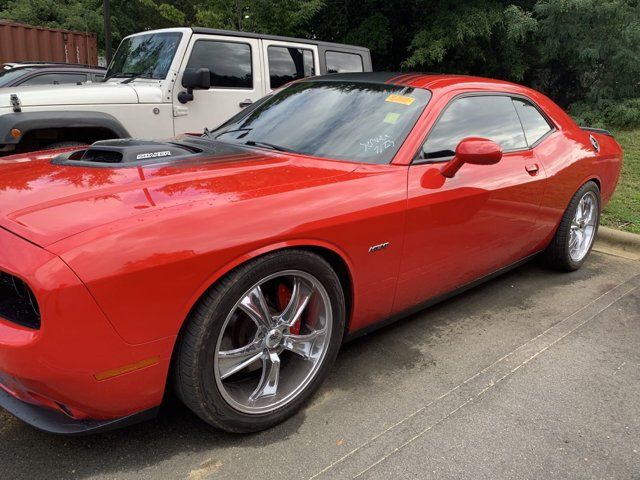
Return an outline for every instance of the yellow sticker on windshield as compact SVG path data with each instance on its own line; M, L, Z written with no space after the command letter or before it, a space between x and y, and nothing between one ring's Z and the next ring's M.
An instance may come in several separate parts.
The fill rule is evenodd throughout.
M406 105L410 105L414 103L415 102L415 98L407 96L394 94L392 94L387 97L385 101L390 102Z
M400 113L388 112L383 121L385 123L392 124L396 124L399 118L400 118Z

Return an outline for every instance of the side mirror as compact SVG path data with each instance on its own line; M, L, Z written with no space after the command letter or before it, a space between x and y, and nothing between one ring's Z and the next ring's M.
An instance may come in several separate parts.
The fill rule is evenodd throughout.
M498 163L502 157L502 148L495 142L488 139L476 137L469 137L462 140L456 148L454 159L445 164L440 173L445 177L452 178L465 163L479 165L489 165Z
M178 100L183 104L193 100L194 98L193 91L198 89L207 90L211 87L210 78L210 70L207 68L201 68L199 69L185 69L182 79L182 86L188 90L185 92L183 91L178 93Z

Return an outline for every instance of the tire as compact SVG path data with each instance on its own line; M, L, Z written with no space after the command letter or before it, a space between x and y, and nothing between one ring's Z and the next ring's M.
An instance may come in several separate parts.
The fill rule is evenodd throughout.
M575 271L583 265L591 250L599 227L601 203L600 190L595 182L589 181L582 186L573 196L562 218L558 228L550 244L543 254L544 259L550 267L563 271ZM593 206L588 222L577 221L576 214L580 214L579 209L583 209L583 220L587 214L582 202L589 198ZM572 232L582 233L585 242L578 250Z
M233 270L206 292L192 311L181 332L174 358L173 379L177 395L187 407L212 426L231 432L242 433L261 431L288 419L304 404L323 382L334 362L341 344L345 326L345 301L340 281L331 267L322 257L304 250L285 250L265 255ZM261 356L245 367L235 371L240 358L250 362L256 353ZM287 327L293 311L302 311L301 319ZM266 302L248 301L257 298L258 289ZM263 322L268 317L272 322L270 327ZM292 349L299 349L305 353L294 353ZM257 308L265 304L267 311ZM291 309L292 303L301 308Z
M73 141L60 141L58 142L54 142L50 144L46 145L46 149L51 149L49 150L75 147L83 147L87 145L87 143L85 142Z

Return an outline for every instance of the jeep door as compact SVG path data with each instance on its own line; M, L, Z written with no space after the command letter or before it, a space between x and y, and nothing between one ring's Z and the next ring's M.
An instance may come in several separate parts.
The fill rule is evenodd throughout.
M176 79L176 85L172 92L173 100L174 128L175 134L202 132L205 127L213 129L241 110L241 109L265 95L265 87L262 74L260 44L259 40L249 38L226 36L195 34L191 39L185 56ZM182 85L182 77L185 69L200 69L209 68L211 87L207 90L193 90L193 100L183 104L178 99L179 93L186 90Z

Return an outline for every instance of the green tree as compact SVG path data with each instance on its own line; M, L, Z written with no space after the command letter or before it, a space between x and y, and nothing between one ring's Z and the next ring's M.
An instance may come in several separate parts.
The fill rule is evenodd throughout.
M312 24L312 34L314 38L330 41L355 44L365 46L371 50L376 70L398 70L402 61L407 57L409 44L412 37L412 25L415 17L418 13L416 0L396 0L392 1L378 0L326 0L325 5L318 13Z
M221 28L291 36L308 36L310 23L314 17L324 5L324 0L205 0L196 6L196 12L195 20L199 25L217 28Z
M93 32L97 34L100 48L104 48L102 0L9 0L0 5L0 18L9 19L33 25ZM153 0L112 0L112 21L113 39L116 47L122 38L129 34L144 30L174 26L184 26L187 22L187 15L172 2L157 2Z
M420 1L423 17L430 20L418 24L410 46L410 56L402 63L406 68L483 75L520 80L524 78L530 64L526 51L530 48L530 44L533 33L537 30L537 22L530 11L525 10L526 6L494 0L475 0L464 2L454 2L442 0L436 2Z
M195 25L319 39L366 46L371 50L375 70L415 70L470 74L502 78L527 84L543 91L586 123L617 126L640 125L640 0L286 0L112 0L112 27L115 45L125 36L135 32L157 28ZM95 32L98 36L99 47L103 48L102 0L0 0L0 17L37 25Z
M640 97L640 9L637 1L613 0L543 0L536 3L535 10L539 25L536 62L541 72L534 80L536 86L548 92L565 106L577 101L597 102L605 99L616 100Z
M6 1L1 4L0 18L9 19L33 25L55 28L64 28L73 30L94 32L101 31L102 15L94 6L91 1L57 0L21 0L19 1Z

